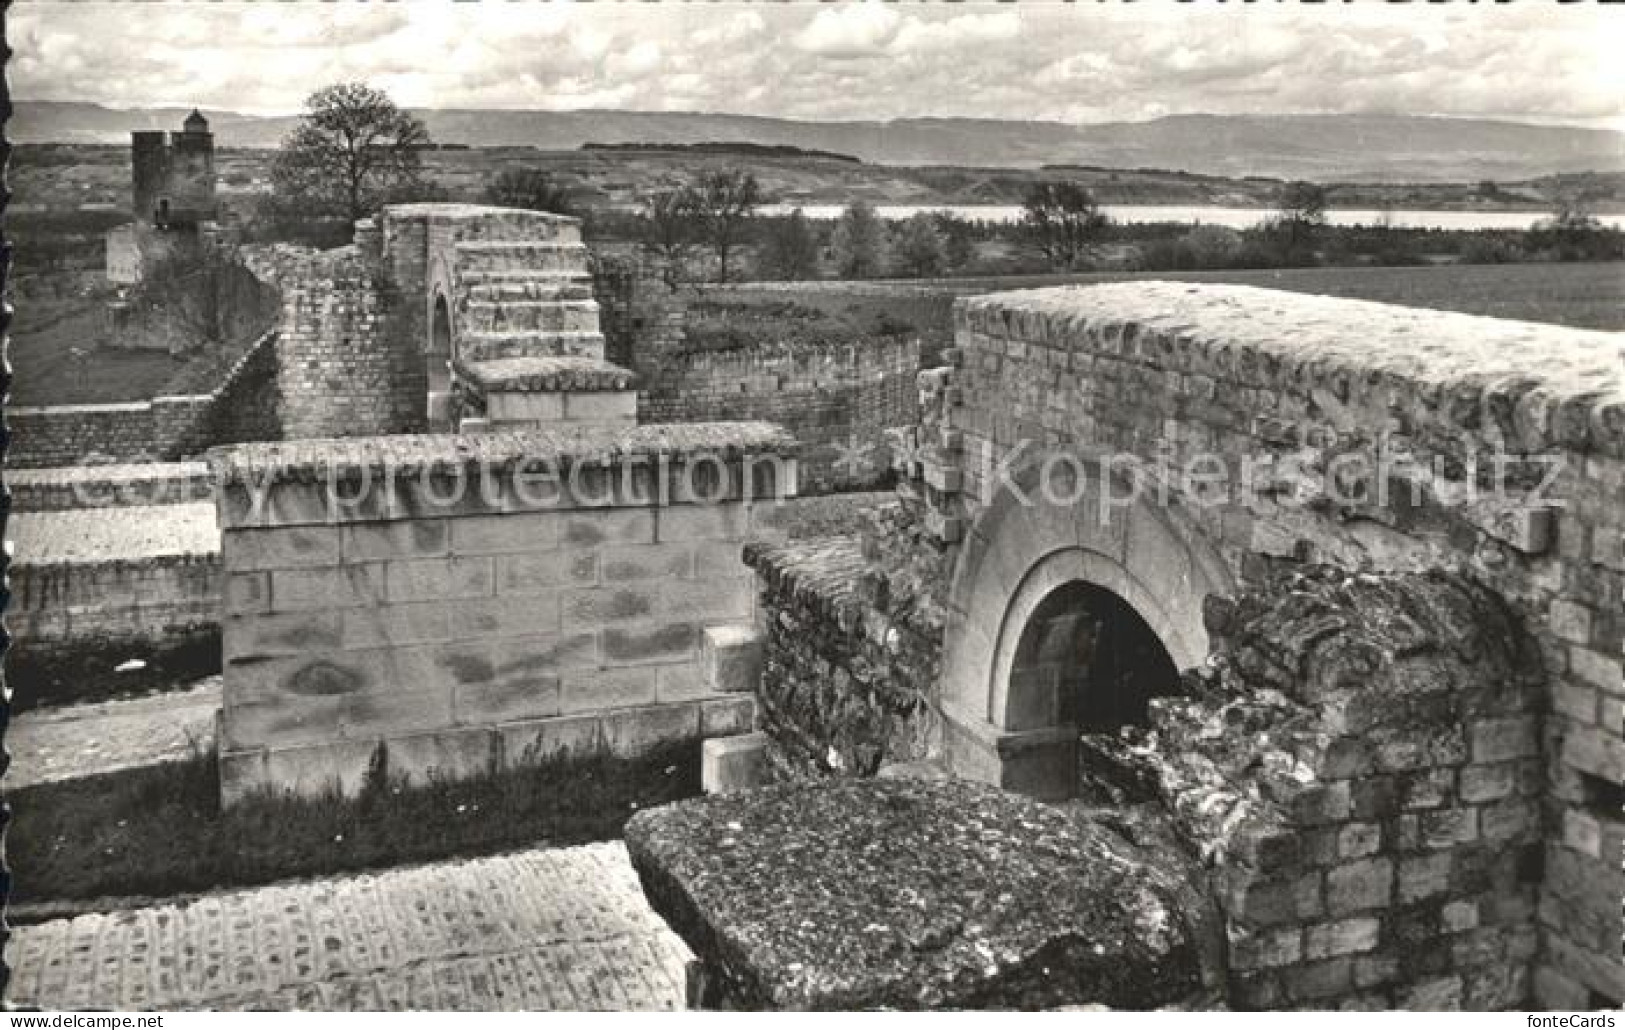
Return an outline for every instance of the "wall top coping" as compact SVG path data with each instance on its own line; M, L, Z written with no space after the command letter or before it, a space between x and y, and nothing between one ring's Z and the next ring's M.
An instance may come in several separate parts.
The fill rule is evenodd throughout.
M636 377L631 371L602 359L583 356L531 356L463 362L457 361L457 370L482 389L488 391L616 391L633 389Z
M123 413L143 413L151 411L152 400L143 401L41 406L8 406L8 415L13 418L32 416L39 417Z
M782 427L766 422L720 422L649 426L561 428L475 434L419 435L300 440L213 448L205 457L219 486L261 486L284 482L323 482L372 474L451 475L479 468L502 474L539 462L558 472L576 465L612 465L630 458L694 458L704 455L727 461L760 454L795 455L797 440Z
M1263 377L1310 386L1339 377L1351 383L1399 387L1428 399L1459 390L1505 392L1518 405L1537 394L1548 408L1570 404L1588 414L1593 440L1600 435L1608 451L1625 451L1625 334L1604 332L1236 285L1154 281L1137 281L995 293L957 301L955 319L961 327L1072 350L1125 350L1124 336L1141 336L1140 353L1162 355L1189 371L1252 363Z
M209 469L202 461L140 463L130 462L107 463L45 468L7 470L6 481L14 487L33 487L82 484L144 483L159 480L174 480L205 476Z

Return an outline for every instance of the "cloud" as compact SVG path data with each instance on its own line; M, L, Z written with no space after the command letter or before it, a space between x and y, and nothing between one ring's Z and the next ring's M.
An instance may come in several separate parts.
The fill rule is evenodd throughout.
M828 58L844 59L882 56L903 25L903 19L892 7L858 0L821 9L802 31L795 36L794 45L804 52Z
M85 100L116 106L169 104L270 113L296 112L309 91L340 78L362 78L384 85L404 103L422 106L559 108L597 106L702 110L804 118L884 120L919 115L1106 121L1180 113L1393 111L1625 126L1625 19L1590 5L1430 5L942 4L908 5L847 0L817 5L440 3L340 4L145 3L134 19L129 4L17 4L7 14L15 54L9 72L17 98Z

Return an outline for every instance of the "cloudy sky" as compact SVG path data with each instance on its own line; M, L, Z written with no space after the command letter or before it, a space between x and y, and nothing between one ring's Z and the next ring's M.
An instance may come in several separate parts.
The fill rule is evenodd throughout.
M1587 3L1407 4L1176 4L1169 0L932 4L843 1L828 3L474 3L114 3L23 0L10 9L11 84L18 99L95 101L112 106L191 105L258 113L292 113L312 88L338 79L365 78L411 106L714 111L818 119L878 119L929 115L1093 121L1134 120L1186 112L1398 112L1490 117L1625 129L1625 10Z

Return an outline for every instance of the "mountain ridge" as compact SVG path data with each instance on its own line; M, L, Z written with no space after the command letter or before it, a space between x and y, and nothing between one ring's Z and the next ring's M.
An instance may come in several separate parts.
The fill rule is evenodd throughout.
M791 146L850 154L872 164L1034 168L1046 165L1084 164L1112 168L1158 168L1204 174L1346 181L1432 182L1530 178L1582 171L1625 172L1625 132L1446 116L1372 114L1170 115L1144 122L1073 123L933 116L861 121L819 121L733 113L449 108L415 110L437 142L485 146L533 146L543 150L575 150L585 143L672 143L733 142ZM124 109L77 101L16 101L7 134L16 143L123 143L134 129L176 128L191 108L179 105ZM205 108L221 147L274 147L299 118L295 115L267 116Z

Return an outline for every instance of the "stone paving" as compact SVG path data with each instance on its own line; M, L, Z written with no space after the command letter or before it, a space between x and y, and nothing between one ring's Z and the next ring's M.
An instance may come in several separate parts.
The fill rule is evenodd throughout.
M4 778L8 790L185 758L214 744L215 718L221 702L221 679L215 675L181 691L81 705L35 709L14 717L4 739L12 762Z
M682 1007L688 949L647 906L622 844L606 843L439 864L209 895L190 901L18 927L5 955L13 971L9 998L14 1004L55 1009L174 1010L307 1009L336 1010L656 1010Z

